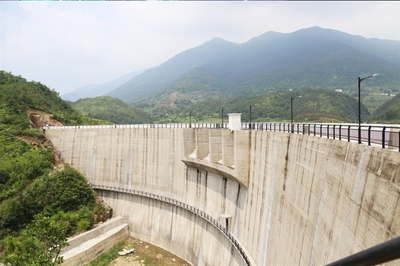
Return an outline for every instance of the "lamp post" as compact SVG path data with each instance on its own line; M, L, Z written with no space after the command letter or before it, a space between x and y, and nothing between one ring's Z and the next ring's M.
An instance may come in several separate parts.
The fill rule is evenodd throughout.
M253 129L251 124L252 122L252 105L250 105L249 108L249 126L250 124L249 129ZM254 104L254 106L257 106L257 104Z
M221 128L223 128L224 119L223 118L224 109L222 107L221 114L221 122L222 120Z
M250 106L250 126L251 124L251 104Z
M291 97L291 133L293 133L293 97Z
M292 134L294 132L294 128L292 127L294 127L293 122L293 102L294 98L292 96L291 98L291 104L290 102L291 113L290 118L291 116L291 130ZM303 97L301 96L301 95L297 97L299 98Z
M291 96L291 124L293 124L293 99Z
M191 123L192 125L191 120L192 112L190 112L190 123L189 127L191 128Z
M362 78L358 77L358 125L358 142L359 144L363 143L361 141L361 103L360 94L361 82L366 79L379 75L379 73L376 73L369 76Z

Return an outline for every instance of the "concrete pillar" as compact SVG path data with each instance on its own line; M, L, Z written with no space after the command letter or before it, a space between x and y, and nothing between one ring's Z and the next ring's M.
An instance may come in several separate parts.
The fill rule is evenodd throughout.
M229 115L228 113L229 119L229 129L232 130L241 130L241 113L230 113Z

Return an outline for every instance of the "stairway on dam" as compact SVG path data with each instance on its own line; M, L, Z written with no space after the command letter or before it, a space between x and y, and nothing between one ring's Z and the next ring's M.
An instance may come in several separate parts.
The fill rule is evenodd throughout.
M60 256L63 256L64 260L63 265L66 266L82 265L88 263L102 253L121 241L129 237L128 224L125 223L123 217L117 216L119 217L114 217L91 230L68 239L69 246L65 247Z

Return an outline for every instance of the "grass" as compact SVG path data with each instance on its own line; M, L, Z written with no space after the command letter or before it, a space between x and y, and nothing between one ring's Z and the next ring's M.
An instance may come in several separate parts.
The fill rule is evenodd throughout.
M122 250L126 244L126 242L125 241L121 241L115 245L110 249L107 251L103 253L94 260L89 263L91 264L86 264L83 266L106 266L119 256L118 253L118 251Z

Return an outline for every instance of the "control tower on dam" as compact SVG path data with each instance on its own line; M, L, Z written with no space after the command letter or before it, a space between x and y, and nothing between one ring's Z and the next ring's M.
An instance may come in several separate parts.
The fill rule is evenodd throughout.
M82 127L50 127L46 132L61 156L62 160L78 170L87 178L102 199L113 208L114 214L124 217L129 226L130 235L166 249L194 265L259 265L324 265L399 236L400 230L400 152L361 144L314 136L270 131L215 128L170 128L153 126L148 128L118 125L114 127L100 126Z

